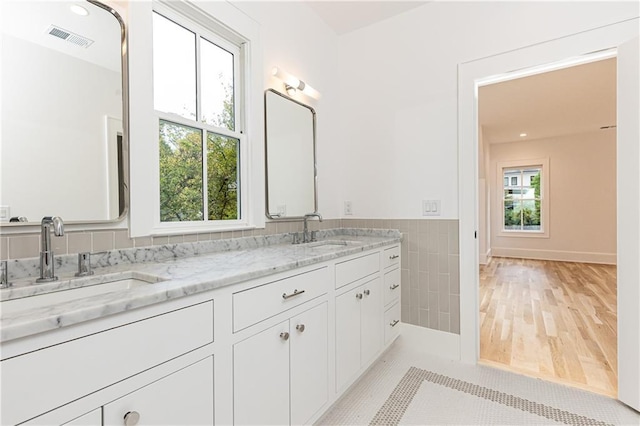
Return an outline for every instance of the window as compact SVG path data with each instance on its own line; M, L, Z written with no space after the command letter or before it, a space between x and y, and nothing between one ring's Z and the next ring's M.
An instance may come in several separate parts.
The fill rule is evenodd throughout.
M154 108L158 126L160 199L160 222L239 221L243 215L241 199L241 161L244 157L246 143L242 129L241 112L240 82L241 47L174 13L162 10L153 12L153 58Z
M500 201L501 221L501 236L509 235L538 234L538 236L548 236L548 229L545 225L548 215L547 197L545 192L548 185L547 179L548 159L542 159L535 162L516 161L498 164L499 181L503 187Z

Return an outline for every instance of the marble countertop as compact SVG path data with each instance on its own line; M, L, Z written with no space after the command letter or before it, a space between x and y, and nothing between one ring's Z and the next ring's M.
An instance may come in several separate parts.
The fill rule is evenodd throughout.
M0 312L0 342L7 341L154 304L318 263L400 242L401 233L391 230L368 230L340 229L320 232L318 243L291 245L284 233L276 237L255 237L224 241L220 239L215 246L207 243L186 243L140 249L131 249L104 253L97 263L94 275L88 278L74 278L72 273L59 273L59 280L50 284L33 284L32 262L15 263L17 267L22 267L25 276L14 278L14 286L0 290L0 301L10 303L45 292L76 291L79 282L85 286L129 278L139 278L149 281L161 281L122 290L57 303L47 306L15 310L7 309Z

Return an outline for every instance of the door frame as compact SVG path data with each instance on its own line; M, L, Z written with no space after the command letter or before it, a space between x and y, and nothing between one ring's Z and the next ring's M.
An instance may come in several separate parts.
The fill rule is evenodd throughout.
M459 184L460 305L460 361L474 364L478 361L480 344L479 331L479 251L477 238L478 222L478 129L477 104L478 82L485 82L492 78L502 78L520 70L534 70L542 66L565 61L569 58L580 58L593 53L616 48L625 41L638 37L639 18L634 18L598 28L497 55L459 64L458 69L458 150ZM618 232L618 248L621 243L620 238L636 238L636 236ZM626 264L619 264L617 269L626 268ZM617 167L618 180L620 180L620 167ZM640 167L640 158L636 158L637 167Z

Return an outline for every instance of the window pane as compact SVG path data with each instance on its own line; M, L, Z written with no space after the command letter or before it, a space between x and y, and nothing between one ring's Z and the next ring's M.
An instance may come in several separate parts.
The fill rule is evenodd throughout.
M239 184L238 180L239 152L239 140L210 133L207 137L207 173L208 195L208 220L239 220Z
M202 96L201 100L202 106L202 110L201 119L208 124L229 129L233 131L235 127L234 118L234 104L233 55L225 50L206 40L201 37L201 61L202 73L201 80Z
M160 133L160 218L162 222L203 220L202 167L202 134L201 130L161 120L159 128Z
M527 200L523 202L522 218L523 224L523 230L528 231L537 231L541 229L540 224L540 202L533 200Z
M154 12L153 17L153 42L154 96L154 108L159 111L176 114L189 119L196 120L196 67L195 34L181 26Z
M521 202L517 201L505 200L504 203L504 230L521 230L521 211L522 207Z

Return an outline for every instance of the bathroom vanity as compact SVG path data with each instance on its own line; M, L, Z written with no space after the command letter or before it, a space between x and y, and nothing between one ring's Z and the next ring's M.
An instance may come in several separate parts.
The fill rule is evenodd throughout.
M353 384L398 335L400 282L400 234L396 232L336 232L315 243L295 245L286 242L254 246L259 237L216 243L226 249L208 253L197 242L156 248L124 250L104 257L111 266L96 269L96 276L59 281L59 290L69 285L81 287L57 292L70 294L68 298L35 308L14 307L2 312L1 345L2 424L134 425L181 424L309 424L315 421ZM147 279L142 283L74 299L73 292L124 280L128 283ZM17 283L12 289L2 291L3 304L15 302L7 299L34 288L23 290ZM177 259L138 263L126 259L148 259L166 252L175 254Z

